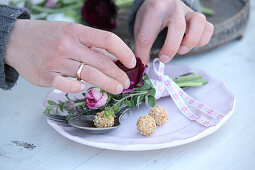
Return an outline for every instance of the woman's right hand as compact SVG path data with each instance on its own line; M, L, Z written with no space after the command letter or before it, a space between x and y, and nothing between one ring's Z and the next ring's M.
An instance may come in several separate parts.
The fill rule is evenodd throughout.
M80 81L67 78L70 77L75 77L78 69L82 63L85 63L81 73L81 79L88 83L92 84L101 88L108 92L115 94L121 93L123 89L129 88L130 83L129 79L125 72L118 68L112 60L101 52L92 49L95 48L105 49L115 56L128 68L133 68L136 64L136 60L134 54L128 47L119 37L112 33L92 28L78 24L63 22L53 22L34 20L17 20L8 41L6 55L4 59L6 64L10 65L18 71L20 75L32 83L39 86L46 87L53 87L64 92L78 92L82 91L86 88L85 84Z

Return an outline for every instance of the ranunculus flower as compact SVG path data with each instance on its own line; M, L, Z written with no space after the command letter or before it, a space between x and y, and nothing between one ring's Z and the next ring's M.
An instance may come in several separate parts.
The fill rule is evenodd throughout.
M48 0L45 4L45 8L55 8L56 6L56 4L58 0Z
M99 88L95 88L97 87L89 89L85 95L85 97L86 105L91 109L97 109L101 108L105 106L107 102L108 96L106 92L101 92L103 91Z
M88 24L95 27L103 29L110 30L116 28L117 22L116 23L117 12L117 8L115 4L112 0L86 0L84 4L81 11L83 20Z
M132 69L130 69L126 67L118 60L116 63L117 66L125 72L128 76L130 80L130 84L129 88L123 91L122 93L126 93L130 92L134 90L134 88L138 88L144 85L144 82L143 77L146 71L146 66L142 62L140 58L136 57L137 62L135 67Z

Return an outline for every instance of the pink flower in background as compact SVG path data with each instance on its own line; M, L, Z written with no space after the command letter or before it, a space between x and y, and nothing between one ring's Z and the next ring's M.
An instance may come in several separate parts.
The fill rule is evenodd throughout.
M85 95L85 97L86 105L91 109L97 109L101 108L105 106L107 102L108 96L106 92L101 92L103 91L99 88L92 88L90 89L89 89Z
M84 4L81 11L82 17L85 22L91 26L92 26L103 29L110 30L116 28L117 24L116 18L117 16L117 8L115 4L112 0L86 0Z
M48 0L45 4L45 8L52 8L56 7L56 4L58 0Z

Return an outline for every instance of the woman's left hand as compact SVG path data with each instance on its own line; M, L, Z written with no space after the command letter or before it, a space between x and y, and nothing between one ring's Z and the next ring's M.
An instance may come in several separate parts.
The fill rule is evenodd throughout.
M135 54L141 58L144 64L147 64L149 61L151 48L159 32L163 30L166 27L168 27L167 35L163 46L159 53L159 57L161 61L165 63L170 61L174 57L176 53L185 54L189 52L192 48L206 45L209 41L214 31L214 26L210 22L206 21L206 17L202 13L195 12L180 0L146 0L137 12L134 30L135 44Z

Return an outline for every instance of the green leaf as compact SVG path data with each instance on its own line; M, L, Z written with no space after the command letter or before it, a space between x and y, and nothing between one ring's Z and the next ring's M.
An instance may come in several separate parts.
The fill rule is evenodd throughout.
M49 114L49 110L46 108L43 113L48 114Z
M130 99L130 103L132 108L135 107L135 103L133 99Z
M138 102L140 103L144 100L144 96L142 95L140 95L139 98Z
M106 103L108 103L111 99L111 95L107 93L108 98L107 99Z
M149 90L149 94L152 96L155 96L156 92L157 91L153 88Z
M117 105L115 105L113 109L116 113L117 112L119 111L119 106Z
M46 108L50 111L53 109L53 105L51 105Z
M56 109L56 115L58 115L59 114L58 107Z
M145 74L143 78L145 80L149 80L149 78L148 74Z
M112 111L111 114L113 117L116 117L114 113Z
M65 96L67 99L67 100L71 100L68 95L68 93L66 93Z
M138 100L140 96L135 96L134 99L134 105L137 106L138 102Z
M59 105L64 105L64 101L63 103L60 99L59 101L58 99Z
M107 111L110 111L110 108L109 107L105 107L106 112Z
M54 101L50 100L48 100L48 104L51 105L56 105L58 104Z
M119 105L121 107L125 102L126 101L122 100Z
M144 82L145 88L146 86L148 90L151 86L151 84L150 80L145 80Z
M89 89L97 88L93 86L93 87L88 88L87 91L91 90Z
M147 94L145 97L145 102L147 106L149 106L149 102L147 101L149 101L148 96Z
M132 107L130 101L128 101L127 98L125 102L128 107Z
M145 80L144 83L145 84L141 87L135 90L138 91L142 91L147 90L151 88L151 84L149 80Z
M62 113L63 111L63 105L60 105L59 107L61 111Z
M109 120L109 112L105 112L107 120L108 118Z
M152 107L154 107L156 103L155 97L150 95L148 97L148 104Z

